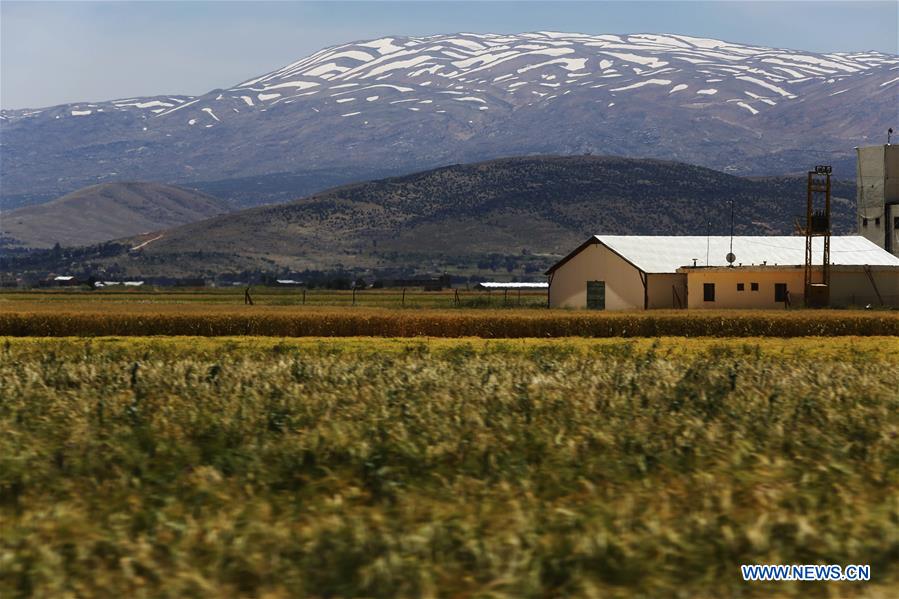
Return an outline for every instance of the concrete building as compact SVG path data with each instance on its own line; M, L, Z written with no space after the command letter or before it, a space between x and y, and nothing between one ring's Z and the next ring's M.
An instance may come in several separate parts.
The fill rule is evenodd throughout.
M883 145L857 148L857 232L895 256L899 256L899 145Z
M783 308L788 304L802 306L804 290L805 237L797 236L713 236L629 236L597 235L590 238L547 271L549 279L549 306L554 307L624 310L667 308ZM899 307L899 259L863 236L831 237L831 281L830 300L832 306L867 305L890 305ZM814 239L813 254L821 257L822 239ZM725 257L732 250L737 258L731 267Z

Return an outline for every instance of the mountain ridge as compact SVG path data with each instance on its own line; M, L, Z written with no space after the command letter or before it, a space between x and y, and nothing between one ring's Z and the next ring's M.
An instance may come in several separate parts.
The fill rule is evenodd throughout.
M452 34L423 37L394 36L333 46L259 76L200 96L169 95L0 112L3 135L3 196L31 193L37 197L52 189L123 178L165 180L180 184L287 173L308 177L307 193L341 182L316 173L345 173L348 181L371 174L373 164L387 175L520 154L610 154L675 159L738 174L770 175L799 171L818 162L831 162L840 177L854 174L852 148L878 138L896 116L899 56L876 53L810 53L671 34L592 35L540 32L520 34Z

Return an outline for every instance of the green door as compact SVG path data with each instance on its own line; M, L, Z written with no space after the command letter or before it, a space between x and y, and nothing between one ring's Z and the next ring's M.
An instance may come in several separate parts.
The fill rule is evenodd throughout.
M587 309L604 310L605 308L605 281L587 281L587 301L586 305Z

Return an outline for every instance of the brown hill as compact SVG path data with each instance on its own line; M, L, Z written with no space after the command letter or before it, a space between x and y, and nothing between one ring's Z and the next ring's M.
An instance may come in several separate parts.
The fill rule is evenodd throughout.
M81 246L173 227L209 218L230 211L229 204L212 196L196 191L157 183L137 182L116 182L86 187L45 204L26 207L0 214L0 246L46 248L58 243L62 246Z
M97 257L96 266L114 266L140 276L214 276L225 272L331 270L471 273L491 271L538 272L592 234L726 234L730 229L730 200L734 202L736 234L790 234L794 217L804 211L805 183L798 178L752 180L677 162L593 156L563 157L546 156L511 158L466 165L456 165L394 178L349 185L284 204L243 210L155 234L127 239L118 255ZM836 183L835 188L835 224L840 231L849 231L853 221L852 184ZM138 252L126 250L143 244Z

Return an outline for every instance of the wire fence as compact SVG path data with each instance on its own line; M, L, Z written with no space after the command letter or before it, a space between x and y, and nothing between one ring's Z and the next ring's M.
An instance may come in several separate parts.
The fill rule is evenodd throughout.
M362 288L345 290L265 287L240 287L224 288L187 288L147 287L131 290L115 289L85 290L80 289L26 290L2 292L0 296L10 300L39 300L43 302L63 302L72 300L98 302L213 304L223 305L242 304L286 306L347 306L399 308L545 308L548 304L547 290L507 290L445 289L438 291L425 291L421 288L400 288L378 289Z

